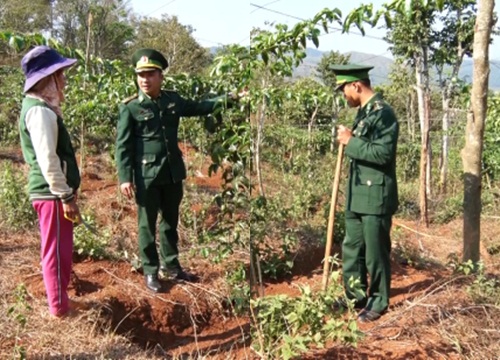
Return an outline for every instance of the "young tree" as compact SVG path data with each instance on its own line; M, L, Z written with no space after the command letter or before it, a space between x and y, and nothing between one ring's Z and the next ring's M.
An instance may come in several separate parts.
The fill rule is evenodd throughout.
M312 143L312 137L313 129L316 123L320 111L326 108L329 110L332 108L334 94L331 87L325 86L312 79L306 78L298 81L294 84L292 91L292 96L294 107L307 116L308 140L308 157L311 158L313 144Z
M405 64L405 62L402 58L398 58L393 65L389 74L390 83L386 86L382 86L384 97L391 105L397 114L405 114L407 127L407 133L411 141L414 142L416 138L416 125L418 122L417 110L418 110L415 87L415 76L414 76L411 68Z
M342 54L336 51L332 51L323 56L316 70L317 75L324 83L327 86L333 91L336 85L336 76L330 68L331 64L347 64L350 60L350 54ZM333 93L332 105L331 138L330 149L333 153L335 146L336 124L341 106L345 103L342 94Z
M474 262L479 261L481 199L481 185L482 153L485 121L487 108L488 82L489 72L489 45L493 22L493 16L494 0L479 0L478 5L479 7L474 29L473 54L474 63L473 78L474 79L471 96L471 108L468 115L466 131L466 142L462 154L464 169L464 214L463 237L464 246L463 255L464 262L470 260Z
M306 56L307 40L312 41L315 46L319 46L319 36L321 32L317 25L322 25L324 31L328 33L328 25L334 21L339 22L342 13L337 9L323 9L311 20L299 22L289 30L288 25L279 24L275 26L275 31L253 31L251 39L251 50L249 55L253 58L250 62L252 70L257 71L263 75L260 84L252 91L258 96L256 105L257 111L257 136L254 149L257 174L261 196L264 196L260 159L260 148L262 143L264 123L266 118L267 106L273 90L269 88L268 79L276 75L284 77L290 77L294 66L298 66Z

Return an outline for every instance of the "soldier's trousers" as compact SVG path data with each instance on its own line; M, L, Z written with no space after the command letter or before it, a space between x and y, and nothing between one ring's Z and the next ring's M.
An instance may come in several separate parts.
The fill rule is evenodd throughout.
M160 266L160 259L162 265L175 270L181 268L178 257L178 236L177 229L179 217L179 208L183 195L183 187L182 182L170 184L155 184L154 182L146 189L138 189L137 198L138 209L139 251L143 267L144 274L157 274ZM160 258L155 243L156 225L158 214L160 215L159 232L159 239Z
M365 309L381 313L387 309L389 303L391 275L390 256L391 245L390 234L392 215L366 215L345 211L345 223L346 235L342 245L343 277L347 298L355 299L360 303L366 302ZM350 285L350 278L360 280L361 290L365 291L366 298L355 291ZM368 274L371 279L368 287Z

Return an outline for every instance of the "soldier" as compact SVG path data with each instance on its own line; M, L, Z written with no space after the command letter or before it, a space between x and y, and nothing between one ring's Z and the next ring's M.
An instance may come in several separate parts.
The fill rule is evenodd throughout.
M158 279L158 271L171 276L175 279L193 282L198 280L197 276L183 270L178 258L178 237L177 228L179 216L179 208L183 194L183 180L187 177L181 151L178 146L178 129L180 117L207 115L224 105L228 100L227 95L200 102L185 99L175 92L162 90L163 72L168 66L168 62L160 52L152 49L140 49L134 53L132 59L137 77L138 93L122 102L119 108L119 118L117 131L116 158L121 192L131 200L135 195L138 211L138 223L139 251L145 277L146 286L154 292L161 292L162 286ZM156 248L155 237L158 211L161 215L159 227L159 256Z
M396 175L396 152L399 129L396 117L391 107L371 87L368 73L373 67L350 64L330 66L336 76L337 90L342 91L350 107L357 107L358 111L352 130L339 125L337 138L340 144L345 145L345 153L350 160L347 184L345 211L345 223L346 235L342 245L343 277L347 297L355 301L355 307L362 309L357 318L362 322L376 321L388 309L391 277L390 256L391 245L390 234L392 216L398 208L398 197ZM362 296L350 287L349 282L351 278L359 278L366 296ZM368 287L367 274L371 277Z

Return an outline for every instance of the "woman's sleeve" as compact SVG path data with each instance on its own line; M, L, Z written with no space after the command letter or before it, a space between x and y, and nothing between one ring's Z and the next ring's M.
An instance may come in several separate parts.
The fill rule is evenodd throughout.
M67 184L67 180L62 168L60 159L56 152L57 141L58 137L57 115L51 110L45 107L39 106L34 106L28 112L25 119L26 125L29 132L36 156L38 164L43 175L49 186L51 193L65 199L73 194L73 189Z

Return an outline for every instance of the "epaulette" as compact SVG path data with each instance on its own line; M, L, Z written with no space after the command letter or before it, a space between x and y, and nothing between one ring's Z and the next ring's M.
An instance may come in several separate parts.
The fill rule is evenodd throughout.
M166 93L168 95L175 93L176 93L178 92L172 89L162 89L162 92Z
M128 103L134 99L138 97L138 94L135 94L123 100L122 101L123 104L127 104Z
M373 111L377 111L383 109L385 105L384 101L378 100L373 103Z

